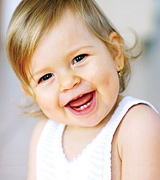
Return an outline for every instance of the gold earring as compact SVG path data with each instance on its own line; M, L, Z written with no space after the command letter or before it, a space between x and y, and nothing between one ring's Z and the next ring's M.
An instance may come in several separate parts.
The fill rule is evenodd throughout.
M121 78L123 75L123 71L120 67L120 70L118 72L118 76Z

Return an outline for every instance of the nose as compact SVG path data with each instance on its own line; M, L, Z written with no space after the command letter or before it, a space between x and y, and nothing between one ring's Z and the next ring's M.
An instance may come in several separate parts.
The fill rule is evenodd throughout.
M59 78L59 83L60 87L59 88L60 92L64 93L65 92L69 90L74 88L76 85L80 84L81 80L82 79L78 76L76 75L72 75L74 74L67 72L69 73L61 74L61 76Z

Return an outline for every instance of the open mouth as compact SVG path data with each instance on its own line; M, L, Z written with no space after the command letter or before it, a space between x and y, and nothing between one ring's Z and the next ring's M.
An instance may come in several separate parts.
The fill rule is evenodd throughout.
M90 113L95 108L96 104L96 95L95 91L93 92L92 92L84 94L76 99L73 100L68 103L65 107L73 113L73 114L78 115L82 115Z

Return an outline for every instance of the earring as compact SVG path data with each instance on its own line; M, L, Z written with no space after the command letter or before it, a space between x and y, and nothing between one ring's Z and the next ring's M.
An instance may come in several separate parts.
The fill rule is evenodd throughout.
M118 72L118 76L121 78L123 75L123 71L120 67L120 70Z

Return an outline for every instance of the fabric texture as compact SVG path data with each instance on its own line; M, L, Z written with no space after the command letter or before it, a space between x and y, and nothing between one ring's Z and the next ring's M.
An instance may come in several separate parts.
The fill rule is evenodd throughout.
M156 111L154 107L149 103L145 101L137 99L127 96L121 101L111 118L92 142L87 145L78 156L78 157L70 161L66 157L63 151L62 143L62 139L64 128L65 130L65 125L52 120L48 120L40 136L37 147L36 158L36 168L37 180L83 180L111 180L111 154L112 142L114 134L118 126L125 115L129 110L132 106L139 104L146 104L152 108Z

